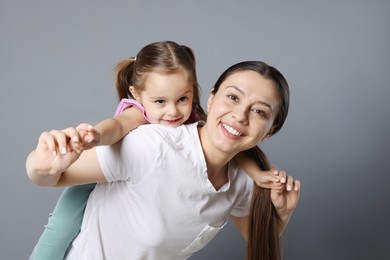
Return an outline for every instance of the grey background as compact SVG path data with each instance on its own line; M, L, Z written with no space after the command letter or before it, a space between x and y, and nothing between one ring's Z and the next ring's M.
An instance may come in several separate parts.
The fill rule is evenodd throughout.
M76 125L81 122L95 123L112 115L117 103L114 88L113 67L119 59L135 55L141 47L151 42L163 40L173 40L192 47L196 53L199 80L203 90L203 105L214 82L222 71L233 63L244 60L263 60L280 69L289 81L292 93L290 114L283 131L262 145L274 164L303 182L300 202L283 238L283 259L389 259L388 246L390 199L388 160L389 134L390 28L390 0L272 1L96 1L0 0L0 86L1 145L0 220L0 259L27 259L62 189L41 187L31 184L26 176L24 165L27 154L33 149L41 131ZM229 224L212 243L191 259L244 259L245 244L233 226Z

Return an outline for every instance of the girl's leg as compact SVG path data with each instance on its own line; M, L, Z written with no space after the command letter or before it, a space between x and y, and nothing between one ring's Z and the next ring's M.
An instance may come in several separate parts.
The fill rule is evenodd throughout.
M75 236L79 233L85 209L89 195L96 185L97 184L86 184L88 185L73 186L65 188L65 189L60 197L54 210L48 219L48 223L45 227L45 229L34 249L31 259L36 260L57 260L63 260L68 248Z

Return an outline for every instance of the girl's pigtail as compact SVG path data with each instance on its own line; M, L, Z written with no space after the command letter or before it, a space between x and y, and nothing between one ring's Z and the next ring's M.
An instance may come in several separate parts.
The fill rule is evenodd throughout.
M129 89L130 86L134 84L133 81L133 73L135 61L135 58L129 58L131 59L126 59L119 62L116 66L116 79L115 83L119 100L119 101L124 98L133 98L133 97Z

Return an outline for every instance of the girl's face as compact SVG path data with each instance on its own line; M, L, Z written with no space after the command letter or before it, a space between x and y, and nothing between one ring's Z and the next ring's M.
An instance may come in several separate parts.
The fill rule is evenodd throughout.
M214 149L227 153L231 153L234 155L241 151L248 149L256 145L272 133L272 126L279 108L279 100L275 86L273 81L266 79L256 72L248 70L232 73L221 85L217 93L211 95L208 101L208 114L206 128L206 143Z
M180 72L171 74L156 72L151 72L145 75L146 79L144 88L140 91L135 89L134 87L130 87L130 90L135 98L139 102L144 106L147 116L151 123L166 125L174 127L177 127L183 124L190 116L192 111L193 97L193 87L186 72L180 71Z

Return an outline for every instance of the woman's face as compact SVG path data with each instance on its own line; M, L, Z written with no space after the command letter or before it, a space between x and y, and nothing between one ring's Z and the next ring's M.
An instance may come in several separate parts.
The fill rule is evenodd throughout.
M279 108L279 100L275 86L273 81L264 78L263 76L256 72L248 70L232 73L221 85L217 93L211 95L208 101L208 114L206 128L208 138L207 142L215 148L226 153L237 153L255 146L272 132L272 126Z

